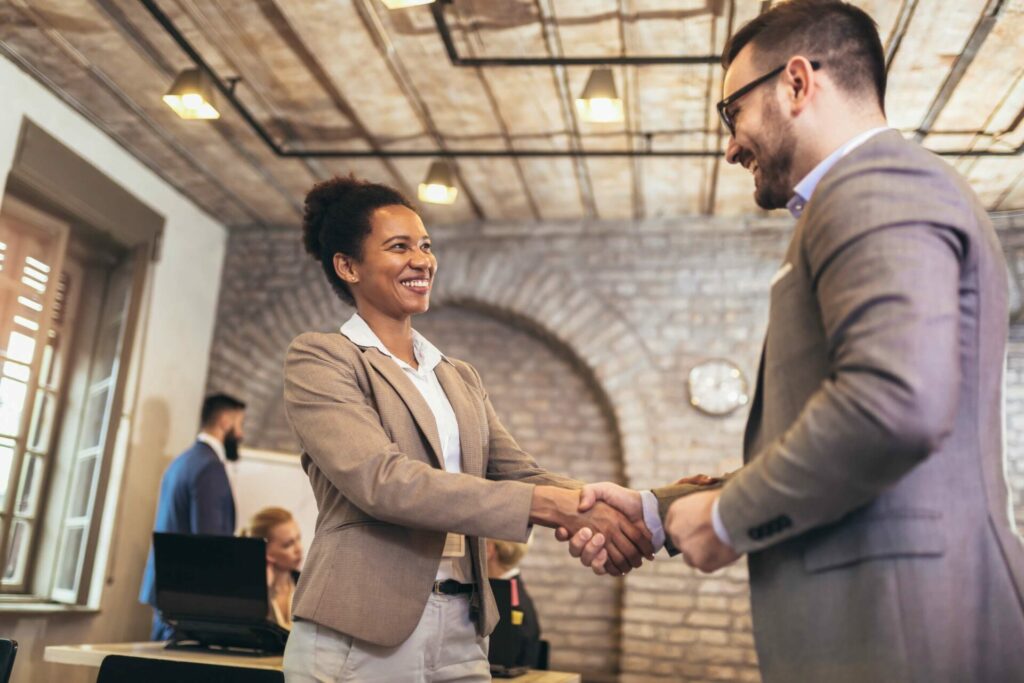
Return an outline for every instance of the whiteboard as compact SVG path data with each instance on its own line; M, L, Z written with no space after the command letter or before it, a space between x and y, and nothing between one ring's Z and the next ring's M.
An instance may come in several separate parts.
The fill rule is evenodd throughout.
M277 506L290 510L300 527L305 557L312 541L317 513L317 507L310 483L301 466L299 455L295 453L243 448L239 452L239 460L227 464L227 471L232 487L236 505L236 520L239 531L245 527L254 513L267 506Z

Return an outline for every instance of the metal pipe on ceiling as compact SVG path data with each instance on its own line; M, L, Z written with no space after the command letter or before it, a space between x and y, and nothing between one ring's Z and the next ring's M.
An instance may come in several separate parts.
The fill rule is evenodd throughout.
M233 82L221 78L161 9L155 0L140 0L146 9L200 70L207 74L219 92L275 155L284 158L491 158L646 157L710 158L722 155L720 150L655 150L647 147L635 150L591 150L581 149L551 150L503 149L369 150L325 149L298 149L280 145L238 97ZM1002 157L1021 156L1024 151L1023 144L1012 150L993 151L972 149L937 151L937 155L955 157ZM546 66L564 64L567 58L547 58L554 62L530 66ZM617 64L614 60L601 58L600 64ZM678 58L659 58L640 58L642 59L695 59L690 57ZM707 61L695 62L681 62L672 63L708 63ZM477 64L461 64L468 66L480 66Z

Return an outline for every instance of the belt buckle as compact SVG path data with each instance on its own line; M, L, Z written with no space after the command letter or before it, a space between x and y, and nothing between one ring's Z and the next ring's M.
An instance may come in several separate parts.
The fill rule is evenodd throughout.
M441 588L443 582L439 581L435 581L433 584L432 591L433 594L442 595L444 594Z

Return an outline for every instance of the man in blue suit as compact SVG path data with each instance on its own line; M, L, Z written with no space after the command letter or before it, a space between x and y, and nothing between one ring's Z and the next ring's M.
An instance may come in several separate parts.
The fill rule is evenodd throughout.
M159 532L231 536L235 531L235 502L225 467L225 462L238 460L238 445L243 437L244 403L226 394L214 394L204 400L201 415L201 429L194 444L174 459L162 477L154 531ZM140 601L155 607L151 640L168 640L174 631L162 618L156 607L156 596L154 554L151 547L139 596Z

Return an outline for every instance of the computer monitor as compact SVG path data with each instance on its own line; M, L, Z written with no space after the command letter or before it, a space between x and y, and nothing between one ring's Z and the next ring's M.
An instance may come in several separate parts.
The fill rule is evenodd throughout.
M153 536L156 574L156 604L164 620L174 627L176 636L169 645L173 647L191 643L204 647L240 648L268 652L282 652L287 636L287 631L268 619L269 609L266 576L266 543L264 539L163 533L155 532Z

